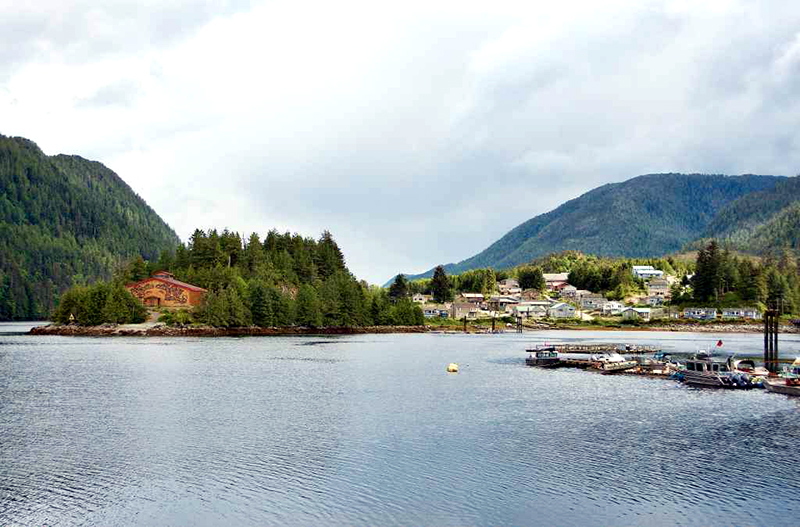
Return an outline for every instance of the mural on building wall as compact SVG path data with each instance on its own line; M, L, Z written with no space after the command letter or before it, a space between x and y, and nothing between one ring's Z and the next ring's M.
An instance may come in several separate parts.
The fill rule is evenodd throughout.
M184 304L188 302L188 299L184 290L177 286L159 282L146 282L137 285L131 288L131 292L138 298L142 300L146 297L148 292L154 289L157 289L164 292L164 302L174 302Z

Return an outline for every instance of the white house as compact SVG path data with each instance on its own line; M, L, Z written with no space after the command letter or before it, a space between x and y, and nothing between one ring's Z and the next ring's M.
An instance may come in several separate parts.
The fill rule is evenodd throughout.
M514 306L512 312L514 316L525 319L530 318L544 318L547 314L549 304L545 302L533 302L531 303L527 303ZM545 306L539 305L543 303L547 305Z
M607 299L600 295L594 294L590 294L588 295L582 296L580 301L582 309L587 310L600 310L607 301Z
M653 278L663 278L663 271L654 269L653 267L648 265L649 266L633 266L632 269L633 274L638 278L645 279L645 280Z
M724 308L722 311L722 319L747 319L758 320L762 319L762 314L755 308Z
M624 320L638 320L649 321L651 317L651 312L650 308L636 308L630 307L622 311L622 316Z
M412 295L412 301L415 303L421 304L425 304L429 298L424 295L419 293Z
M511 289L518 289L519 285L518 281L510 278L500 281L497 285L498 289L501 294L509 294Z
M563 302L555 304L548 309L548 316L552 318L575 318L575 307L569 304Z
M604 315L618 315L622 312L625 307L622 303L614 301L606 301L602 306L602 310Z
M713 320L717 318L717 312L715 308L708 308L692 307L690 308L685 308L683 311L683 318L689 319L702 320Z

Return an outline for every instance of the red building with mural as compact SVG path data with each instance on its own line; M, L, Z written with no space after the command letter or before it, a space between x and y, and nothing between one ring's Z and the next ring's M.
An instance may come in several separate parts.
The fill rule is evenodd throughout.
M135 283L126 285L127 289L135 296L141 300L146 307L161 307L190 308L198 305L202 302L207 290L199 287L176 280L172 274L163 271L155 273L152 277Z

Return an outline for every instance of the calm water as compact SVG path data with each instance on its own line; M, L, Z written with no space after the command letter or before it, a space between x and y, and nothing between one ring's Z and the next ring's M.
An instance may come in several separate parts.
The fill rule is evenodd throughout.
M300 338L180 339L30 337L13 334L21 325L0 325L0 525L797 525L798 509L797 453L800 446L800 401L761 391L735 392L695 390L668 381L524 367L524 348L532 344L570 339L657 344L669 350L690 352L722 339L727 350L759 354L763 342L758 335L554 332L522 335L406 335ZM800 339L781 335L782 355L800 355ZM449 375L443 371L450 360L461 364L461 374Z

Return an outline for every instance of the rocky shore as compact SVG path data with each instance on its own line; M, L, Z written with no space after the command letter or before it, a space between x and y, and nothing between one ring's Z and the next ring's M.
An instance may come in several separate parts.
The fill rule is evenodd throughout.
M196 325L180 327L166 325L162 323L147 323L143 324L118 325L110 324L89 327L73 325L61 325L53 324L35 327L28 332L33 335L92 336L104 337L119 336L164 336L187 337L254 336L332 335L419 333L463 333L463 328L459 326L385 326L312 328L308 327L258 327L220 328ZM655 325L634 325L604 326L587 324L579 325L555 324L542 322L525 326L525 331L542 331L565 330L588 331L654 331L708 333L763 333L763 324L710 323L671 323ZM792 325L780 325L779 333L800 333L800 328ZM468 325L468 333L489 333L488 327ZM504 331L514 331L506 327Z
M187 337L280 336L305 335L341 335L364 334L417 333L425 333L427 329L421 326L380 326L358 327L329 327L321 328L299 327L286 327L282 328L270 327L263 328L259 327L219 328L207 326L194 326L177 327L158 323L156 324L141 324L121 325L109 324L98 326L59 325L55 324L35 327L29 331L31 335L90 336L102 337L123 336L164 336Z

